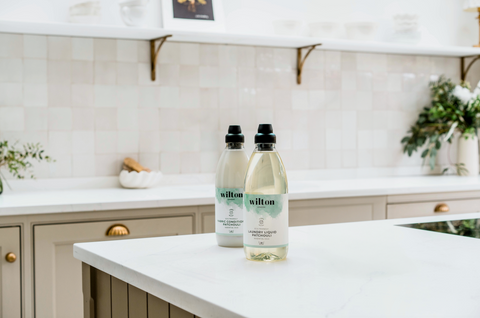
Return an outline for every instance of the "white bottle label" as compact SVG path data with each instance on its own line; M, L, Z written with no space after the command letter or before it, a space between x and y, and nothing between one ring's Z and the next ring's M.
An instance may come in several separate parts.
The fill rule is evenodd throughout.
M250 247L283 247L288 245L288 194L270 195L266 195L244 194L245 198L244 202L245 208L244 241L244 245Z
M217 234L224 235L234 235L238 236L243 234L243 204L244 188L216 188L215 216L216 220L215 225L215 230Z

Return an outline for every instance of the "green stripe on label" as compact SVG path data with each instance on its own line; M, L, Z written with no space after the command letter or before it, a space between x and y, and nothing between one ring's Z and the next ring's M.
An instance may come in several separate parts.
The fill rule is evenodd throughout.
M260 217L264 217L269 216L272 218L277 218L282 214L283 210L283 199L286 194L265 195L251 194L245 194L244 206L246 211L251 212L256 214Z
M228 206L232 206L235 205L239 207L241 209L243 209L243 203L244 199L243 195L244 189L242 188L216 188L216 199L220 204L224 204Z

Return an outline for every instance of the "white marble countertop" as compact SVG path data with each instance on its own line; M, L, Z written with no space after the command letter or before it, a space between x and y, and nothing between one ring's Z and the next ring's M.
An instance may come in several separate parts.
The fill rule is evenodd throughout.
M435 317L480 317L480 272L478 268L480 261L480 240L472 238L395 226L401 224L471 218L480 218L480 213L463 215L297 227L290 228L290 250L286 261L274 263L247 262L242 249L217 247L214 234L208 234L75 244L74 257L88 264L203 318L230 317Z
M14 215L47 213L80 212L126 209L134 209L214 204L214 184L200 184L198 185L184 185L166 186L150 189L142 189L134 190L115 187L88 189L60 190L11 191L0 195L0 215ZM480 190L480 177L434 176L418 176L416 177L397 177L362 179L322 180L312 180L304 181L294 180L289 182L289 196L291 200L349 197L424 193Z

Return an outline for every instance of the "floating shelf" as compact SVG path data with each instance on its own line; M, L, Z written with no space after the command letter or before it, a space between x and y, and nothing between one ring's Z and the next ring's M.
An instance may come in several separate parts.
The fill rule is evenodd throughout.
M109 38L122 39L150 40L172 35L167 41L240 45L261 46L287 48L294 48L307 47L321 43L316 49L361 52L418 55L461 57L480 55L480 48L451 46L427 46L380 42L366 42L338 39L326 39L310 37L300 37L267 35L219 33L196 31L189 31L169 30L157 28L139 28L120 26L98 25L85 25L64 23L33 22L0 20L0 32L13 33L51 35L79 37Z

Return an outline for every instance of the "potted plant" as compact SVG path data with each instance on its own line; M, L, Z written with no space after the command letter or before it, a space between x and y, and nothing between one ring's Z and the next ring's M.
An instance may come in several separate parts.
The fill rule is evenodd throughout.
M35 144L31 143L27 143L18 148L16 143L10 145L8 141L0 141L0 194L3 192L3 184L2 179L6 181L6 179L2 173L1 170L4 166L15 178L24 179L26 174L30 176L30 178L35 178L31 169L33 166L31 160L51 162L54 161L48 156L44 156L44 151L39 143Z
M451 80L441 76L438 80L430 83L430 87L432 96L431 105L424 107L420 113L416 122L401 141L404 146L404 152L411 156L414 152L422 150L421 157L428 161L431 169L434 169L438 152L444 142L451 142L455 132L459 132L458 154L456 168L457 174L473 176L479 174L479 162L477 129L480 125L480 86L477 86L472 94L468 83L463 83L459 85L454 84Z

